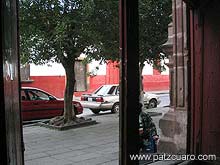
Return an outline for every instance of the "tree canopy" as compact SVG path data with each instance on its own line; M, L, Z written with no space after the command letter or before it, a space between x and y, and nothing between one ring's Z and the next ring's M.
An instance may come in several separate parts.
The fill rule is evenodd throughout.
M93 4L94 2L93 11L91 15L91 23L90 27L92 28L93 34L96 38L96 48L97 48L99 52L99 56L95 55L96 56L91 56L88 58L98 60L102 59L107 60L119 60L119 10L119 0L93 0Z
M47 63L49 60L64 63L66 58L69 60L73 60L79 56L82 53L88 54L93 48L93 44L90 31L88 30L90 18L88 16L89 11L90 7L89 2L82 0L63 0L65 1L57 0L20 0L20 38L21 56L23 60L22 62L31 62L37 64Z
M118 9L119 0L113 0L109 1L103 0L25 0L20 0L20 19L21 47L22 63L31 62L38 64L46 63L50 60L60 62L66 54L70 55L74 58L78 57L81 53L85 53L89 58L98 60L103 59L110 59L114 60L119 59L118 53L119 43L119 20ZM165 56L162 52L162 44L166 42L168 25L171 20L172 4L171 0L139 0L139 43L140 61L142 62L146 61L151 64L160 59L164 58Z
M139 43L140 61L142 63L146 61L148 63L157 65L158 60L164 59L167 56L163 53L162 49L162 45L167 41L168 37L168 25L171 21L172 5L172 1L170 0L140 0L139 3L139 35L140 35L139 39Z
M89 59L118 59L118 45L119 41L118 18L118 0L107 1L103 0L98 0L96 1L90 0L27 0L20 0L20 39L21 57L22 63L29 63L42 64L50 61L63 62L67 56L69 60L77 58L82 53L88 55Z
M167 56L163 53L162 46L168 39L168 25L171 21L172 5L172 0L139 0L139 48L140 62L142 66L146 62L155 66L159 69L161 69L157 62L163 59ZM93 18L95 26L93 26L96 35L99 36L99 41L101 41L99 47L101 56L96 57L91 56L92 59L98 59L102 58L106 59L117 60L119 59L118 51L119 45L119 21L118 8L119 0L108 1L102 0L98 0L94 1L95 5L94 7Z

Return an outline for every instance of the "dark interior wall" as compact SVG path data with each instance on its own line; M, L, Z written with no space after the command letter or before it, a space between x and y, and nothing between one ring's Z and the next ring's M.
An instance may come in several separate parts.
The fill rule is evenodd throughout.
M23 164L21 141L22 137L21 131L19 101L19 72L18 65L19 67L18 60L18 49L17 18L17 0L2 0L1 3L1 51L0 55L1 67L0 74L1 82L0 89L1 93L0 97L1 101L0 118L1 116L1 129L2 127L1 134L3 135L3 139L1 139L1 143L5 142L1 149L5 153L2 153L4 157L0 156L1 158L1 165L3 161L3 164Z
M219 87L220 79L220 19L219 21L220 13L219 14L220 6L220 1L206 1L206 3L191 11L190 30L191 45L190 43L191 54L191 109L190 107L192 116L191 121L192 121L191 132L191 152L197 153L210 154L215 154L220 157L220 116L219 112L220 104L220 85ZM205 8L201 7L205 5Z
M199 153L201 149L201 119L202 105L201 107L202 99L202 92L201 88L202 84L202 61L203 61L201 52L202 42L201 40L202 36L203 27L199 24L199 15L198 11L196 11L192 10L190 14L190 35L189 33L190 39L190 51L191 61L190 59L191 67L191 89L190 93L191 97L191 103L190 108L191 116L190 114L191 120L191 131L190 148L190 152L193 153Z
M204 49L203 47L204 55L204 67L203 72L204 70L203 83L203 104L202 129L202 153L214 153L220 156L220 116L219 110L220 110L220 80L220 18L220 1L214 1L207 9L204 14Z

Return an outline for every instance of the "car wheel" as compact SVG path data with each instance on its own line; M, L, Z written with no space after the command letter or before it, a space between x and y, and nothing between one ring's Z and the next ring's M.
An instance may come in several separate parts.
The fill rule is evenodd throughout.
M148 108L150 109L151 108L156 108L157 106L157 101L155 99L151 99L149 102Z
M119 111L119 107L120 109L119 104L120 103L115 103L112 108L111 112L114 113L118 113Z
M90 110L95 114L99 114L100 110L96 110L92 109Z

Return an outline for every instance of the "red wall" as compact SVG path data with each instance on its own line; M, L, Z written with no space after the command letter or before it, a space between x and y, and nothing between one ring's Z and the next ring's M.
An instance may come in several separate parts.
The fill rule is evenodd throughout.
M105 80L106 78L106 84L118 84L119 82L119 69L118 65L119 66L118 62L114 62L110 61L107 63L106 71L106 75Z
M63 98L64 94L65 84L65 76L31 76L31 80L33 80L33 82L26 83L22 83L22 86L30 87L34 87L42 89L50 93L59 98ZM144 89L145 91L164 90L168 90L169 88L169 76L167 75L144 75L143 78ZM89 78L89 83L88 90L84 92L75 92L75 96L81 96L82 93L90 93L96 89L100 86L106 84L118 84L119 82L119 74L113 74L117 77L111 78L113 76L102 75L94 76Z
M91 92L98 88L100 86L106 84L106 76L104 75L100 75L98 76L93 76L89 78L89 83L88 92Z
M153 91L164 90L168 90L169 88L169 75L144 75L143 78L143 82L144 90L147 91Z
M59 98L63 98L64 94L65 84L65 76L31 76L30 79L34 81L32 82L26 83L22 83L22 86L30 87L34 87L42 89L50 93Z
M50 93L59 98L63 98L64 96L65 82L65 76L31 76L30 79L34 81L32 82L26 83L22 83L22 86L30 87L34 87L42 89ZM102 75L90 76L88 79L88 90L84 92L75 92L74 95L77 96L81 96L82 93L90 93L102 85L107 84L119 84L119 70L118 63L109 61L107 64L106 71L106 75ZM153 75L144 75L143 78L144 89L145 91L164 90L168 90L169 88L169 76L167 75L161 75L157 70L153 70Z

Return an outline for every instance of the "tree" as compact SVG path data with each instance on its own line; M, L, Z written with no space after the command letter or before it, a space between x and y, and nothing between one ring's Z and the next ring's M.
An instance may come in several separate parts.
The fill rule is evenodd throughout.
M167 41L168 37L168 25L171 21L172 5L172 1L170 0L139 0L139 42L140 64L140 72L141 74L144 66L144 62L146 62L161 70L160 66L158 62L166 57L166 53L165 55L162 50L162 45Z
M168 25L171 21L172 5L172 0L139 0L139 44L140 64L141 72L144 66L144 62L146 62L153 65L159 69L161 69L158 61L165 58L166 54L163 53L162 46L168 39ZM117 0L105 1L107 0L97 0L99 1L94 1L95 5L94 6L93 17L95 26L93 26L95 32L99 37L98 41L102 44L100 48L103 54L102 58L107 59L119 60L118 52L119 42L119 30L118 32L119 27L118 6L119 1Z
M140 59L139 57L140 65L140 88L141 94L143 89L142 80L141 74L146 62L159 70L163 70L163 66L160 65L160 61L166 57L166 53L163 53L162 46L168 39L168 25L171 21L172 5L172 0L139 0L139 51ZM100 25L95 27L97 32L101 38L101 42L104 46L105 50L103 54L106 55L102 58L109 59L118 60L119 33L118 28L119 30L118 7L118 0L108 1L103 0L99 0L96 6L98 8L94 12L94 16L96 16L95 21L96 25Z
M159 69L160 71L164 69L164 68L165 67L160 65L160 61L166 57L167 57L165 53L163 53L162 46L167 40L168 38L168 25L171 21L172 5L172 0L139 0L139 42L140 68L139 66L140 74L140 98L144 98L143 94L142 73L144 67L146 62L153 65L153 67Z
M96 43L94 43L98 52L99 52L99 55L95 54L97 55L88 56L88 59L91 60L95 59L96 60L100 60L104 61L109 60L114 60L118 61L119 59L119 7L119 0L94 0L93 2L93 6L91 14L91 20L94 20L90 22L90 30L92 31L95 38Z
M87 55L91 54L100 54L94 46L95 41L89 28L89 22L91 22L90 12L92 11L92 1L86 0L19 0L20 10L19 16L20 20L20 48L22 63L28 63L43 64L49 61L57 62L62 64L66 73L66 86L64 96L64 114L62 118L63 123L69 123L77 119L74 113L72 103L75 81L74 67L76 58L82 53Z
M63 117L64 123L77 119L72 108L72 100L74 91L75 79L74 67L76 58L82 53L86 54L89 60L91 59L102 60L119 60L119 21L118 8L119 0L19 0L20 12L19 16L20 20L20 45L21 59L22 63L28 63L43 64L52 61L58 62L62 64L66 72L66 85L64 97L64 115ZM139 5L140 21L139 25L140 37L140 68L143 68L145 61L152 64L156 62L159 59L164 58L164 54L162 54L161 45L167 40L167 29L170 19L169 15L171 14L171 0L140 0Z

